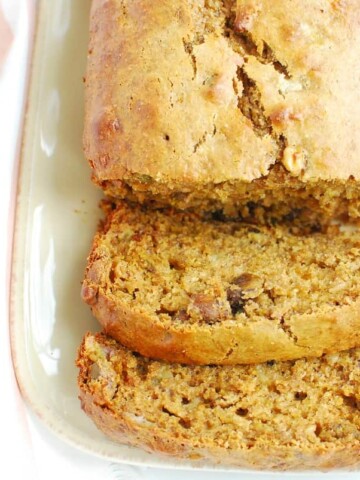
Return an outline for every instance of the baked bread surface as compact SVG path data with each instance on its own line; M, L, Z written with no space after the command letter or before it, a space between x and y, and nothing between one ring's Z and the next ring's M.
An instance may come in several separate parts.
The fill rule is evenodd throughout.
M360 122L360 3L356 0L337 1L321 0L186 0L179 2L156 0L93 0L89 54L86 82L86 115L84 137L85 153L92 167L94 180L112 195L161 204L170 203L182 208L192 207L208 210L256 201L265 205L287 203L295 205L301 201L328 214L347 213L358 216L360 164L358 126Z
M324 231L303 230L292 222L269 226L253 225L243 222L206 220L195 214L177 212L173 210L156 211L120 203L111 211L95 237L89 257L81 294L106 332L128 347L146 356L179 362L205 364L233 364L292 359L348 349L360 345L360 242L357 229L342 231L337 227L329 227Z
M215 463L246 468L286 470L293 469L311 469L326 470L360 465L360 426L359 403L360 380L359 371L360 353L358 349L317 359L299 360L292 362L278 362L249 366L184 366L153 361L134 354L103 334L88 334L80 347L78 357L80 397L83 409L101 430L115 441L140 447L152 452L205 462L211 465Z

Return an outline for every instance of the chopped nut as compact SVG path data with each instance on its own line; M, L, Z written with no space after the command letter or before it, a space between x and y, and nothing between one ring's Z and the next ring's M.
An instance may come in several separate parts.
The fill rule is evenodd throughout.
M101 373L101 370L98 364L97 363L93 363L90 368L89 373L89 375L92 380L96 380L100 377Z
M189 320L189 316L185 309L181 309L175 314L174 319L180 322L185 322Z
M300 147L287 147L284 151L282 162L284 166L291 174L296 176L300 174L304 170L306 166L306 151Z
M307 398L307 393L305 392L298 391L300 392L295 392L294 396L295 400L301 401Z
M227 299L228 301L233 315L235 315L238 313L242 313L244 310L244 306L245 302L243 298L243 293L241 289L228 289L227 292Z
M153 180L151 176L143 174L139 174L136 176L138 181L141 183L147 184L152 182L152 180Z
M237 2L236 12L236 16L234 22L234 27L235 31L240 32L249 31L253 29L254 23L259 12L259 9L254 6L247 5L243 5L239 2Z
M302 115L299 113L294 113L292 109L287 107L281 107L273 112L270 116L271 121L275 124L281 126L286 124L290 121L299 121L302 119Z
M93 286L83 285L82 287L81 294L83 299L86 303L90 305L94 305L97 303L98 299L98 288Z
M263 290L263 280L257 276L253 274L249 273L244 273L236 278L232 280L231 284L236 286L240 288L241 296L243 303L248 299L255 298L259 296ZM230 287L232 292L236 292L236 289Z
M192 312L199 314L206 323L211 324L215 323L221 319L226 317L226 310L219 300L208 295L204 294L197 294L192 296L192 302L188 308L188 313L190 316Z
M238 286L242 288L245 288L252 282L254 278L256 278L253 274L249 273L244 273L234 279L231 283Z
M208 88L205 92L205 97L212 102L218 104L228 105L232 101L234 94L233 82L232 78L230 78L228 73L216 73L211 76L207 81ZM238 64L242 63L237 59L236 60Z

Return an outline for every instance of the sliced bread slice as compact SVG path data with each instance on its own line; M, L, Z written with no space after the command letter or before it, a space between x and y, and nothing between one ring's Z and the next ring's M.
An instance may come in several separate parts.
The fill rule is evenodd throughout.
M325 232L301 233L298 227L292 229L289 225L267 226L255 226L241 222L205 220L194 214L179 213L172 211L150 211L121 203L110 213L94 239L83 284L82 295L107 333L129 348L146 356L183 363L218 364L256 363L271 360L285 360L343 350L360 345L360 238L357 232L340 232L338 228L330 228Z
M87 334L80 347L78 357L80 398L84 410L104 433L116 441L172 456L249 468L266 469L327 469L360 465L360 348L320 358L242 366L190 366L150 360L133 353L103 334Z

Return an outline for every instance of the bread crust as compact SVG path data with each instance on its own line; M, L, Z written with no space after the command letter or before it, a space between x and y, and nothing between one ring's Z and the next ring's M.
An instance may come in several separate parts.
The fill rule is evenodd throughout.
M338 449L331 449L324 446L316 446L313 450L308 452L289 447L279 448L272 446L239 450L235 451L213 447L208 449L200 448L174 437L166 431L154 431L153 437L149 437L148 432L136 423L127 418L123 418L116 415L109 409L96 403L94 395L87 391L84 384L80 382L80 399L82 408L104 434L116 442L123 444L141 448L146 451L162 456L179 458L195 461L194 466L198 463L202 466L222 465L248 469L285 471L286 470L317 470L326 472L330 470L351 467L355 469L360 465L360 448L358 444L349 445Z
M86 107L84 137L84 152L92 168L94 180L110 194L121 197L130 195L141 201L213 210L223 205L241 204L257 200L265 204L283 202L292 197L305 198L310 207L333 213L349 212L358 216L358 181L360 177L360 142L356 127L360 122L360 107L359 63L357 47L360 43L360 8L356 0L339 3L320 0L305 2L300 0L275 3L271 0L260 0L240 2L186 2L94 0L91 17L89 56L86 80Z
M194 465L204 466L220 465L261 470L303 470L313 469L327 471L336 468L357 468L360 464L360 446L357 440L349 441L346 446L330 442L302 445L297 443L280 445L275 442L269 444L265 441L248 448L244 445L239 444L237 448L223 448L204 439L196 439L191 435L181 435L181 427L178 435L174 435L171 429L164 429L157 425L152 425L150 429L148 425L135 420L126 409L108 401L101 388L89 387L89 373L92 363L85 348L86 336L79 349L77 364L80 369L78 380L81 404L84 411L104 434L118 443L139 447L149 452L164 456L168 456L195 461ZM136 388L138 392L142 390L142 386L135 381L134 386L129 388ZM122 356L118 351L117 361ZM121 384L117 385L121 392ZM146 411L142 412L146 419Z
M272 360L285 360L315 356L347 349L360 345L360 297L344 300L338 305L327 305L325 299L313 313L293 313L291 317L279 322L265 316L255 319L250 317L244 321L237 320L229 314L210 323L185 321L181 323L168 320L160 313L147 310L146 296L141 304L132 305L129 295L120 298L117 293L120 287L115 284L111 272L113 264L118 262L110 251L109 245L114 241L125 245L135 237L134 249L144 249L144 256L150 255L151 262L156 262L160 252L159 248L148 255L147 250L169 236L171 229L176 229L178 235L186 228L191 242L191 230L197 228L202 232L206 228L220 229L221 223L210 226L195 215L172 212L148 212L120 203L116 210L110 213L103 228L96 236L89 257L82 289L82 298L87 303L107 334L116 339L129 348L149 357L161 359L173 362L199 364L222 364L257 363ZM285 261L279 268L294 270L301 266L301 261L294 258L288 266ZM213 252L211 233L198 241ZM153 238L151 245L141 246L137 243L142 235ZM118 275L128 275L127 270L133 259L130 255ZM292 256L296 255L303 242L301 235L295 242ZM265 263L273 261L267 255L267 246L263 253L255 253ZM323 258L327 253L326 249L336 248L336 242L323 247ZM131 235L122 240L121 233L132 229ZM276 233L269 241L276 246L277 240ZM316 286L317 280L314 288L327 289L329 285ZM353 243L350 242L346 250L350 252ZM185 246L181 255L188 256ZM255 241L249 236L249 245ZM164 250L169 250L169 246L165 243ZM143 275L139 269L138 275ZM136 287L141 288L137 282Z
M185 326L181 329L165 327L160 320L155 323L154 318L142 313L134 312L126 305L113 300L110 295L99 288L96 297L96 302L91 304L92 311L106 333L127 347L149 357L174 362L192 364L216 364L223 365L259 363L272 360L288 360L313 356L318 357L325 353L337 352L360 345L360 299L351 306L346 306L328 314L297 316L289 322L292 333L292 337L266 320L245 325L225 325L221 323L206 327ZM82 293L85 301L89 301L86 282Z

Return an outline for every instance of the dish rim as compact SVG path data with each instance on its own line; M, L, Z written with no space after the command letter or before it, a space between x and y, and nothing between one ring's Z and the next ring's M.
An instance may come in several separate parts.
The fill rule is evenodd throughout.
M168 459L152 454L154 460L140 461L118 457L92 446L91 440L87 442L84 433L67 423L65 428L62 416L54 409L50 408L38 393L32 381L28 382L29 374L29 369L20 354L21 350L26 344L25 334L21 328L23 324L18 312L21 308L17 305L20 301L17 292L17 285L18 281L23 287L24 260L26 256L21 239L21 218L28 218L26 206L20 200L20 192L29 191L31 180L24 178L25 167L31 165L32 156L28 147L31 140L31 133L36 107L35 99L39 90L37 79L39 72L38 64L41 60L41 39L46 23L45 6L46 0L35 0L34 7L35 11L32 25L27 74L27 80L25 90L22 129L20 136L20 150L15 160L13 196L10 211L12 231L12 241L10 241L9 256L10 267L9 282L9 336L14 373L22 396L26 403L45 426L56 436L67 444L83 452L115 463L143 467L189 471L193 472L202 471L229 473L258 476L277 475L286 475L306 477L323 473L319 471L289 471L247 470L241 468L198 464L185 460ZM340 473L353 473L350 471L336 471Z

